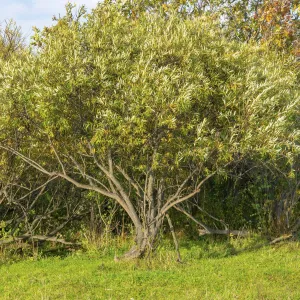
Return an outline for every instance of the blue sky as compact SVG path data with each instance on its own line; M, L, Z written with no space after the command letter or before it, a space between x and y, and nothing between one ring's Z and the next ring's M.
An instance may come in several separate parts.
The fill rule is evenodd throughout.
M70 1L66 0L0 0L0 25L5 20L13 18L16 21L18 25L22 27L23 34L27 37L27 42L29 39L29 37L32 33L32 26L35 26L39 28L43 28L44 26L48 26L52 24L52 15L64 14L64 7L67 2L75 3L79 5L85 4L88 9L94 8L99 0L74 0Z

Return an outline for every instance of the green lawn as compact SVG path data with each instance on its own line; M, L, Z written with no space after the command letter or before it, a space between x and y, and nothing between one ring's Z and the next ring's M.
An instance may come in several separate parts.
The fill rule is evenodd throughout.
M98 252L83 253L79 252L65 258L53 257L20 261L15 263L0 265L0 299L134 299L281 299L300 299L300 243L294 243L273 247L264 247L257 250L239 252L227 247L219 248L194 244L187 244L182 248L183 264L174 262L174 253L169 250L161 250L152 261L114 262L112 254L103 256Z

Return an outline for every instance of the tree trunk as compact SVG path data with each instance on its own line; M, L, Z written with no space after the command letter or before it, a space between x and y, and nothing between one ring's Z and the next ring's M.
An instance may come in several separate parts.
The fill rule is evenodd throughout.
M149 252L153 251L155 242L156 242L161 223L161 220L159 223L154 226L152 225L141 227L139 227L135 228L135 243L130 250L120 257L120 259L132 259L141 258L145 256Z

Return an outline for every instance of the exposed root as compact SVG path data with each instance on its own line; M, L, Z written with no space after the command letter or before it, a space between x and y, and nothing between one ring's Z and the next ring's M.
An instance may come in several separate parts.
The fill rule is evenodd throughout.
M114 260L116 262L127 260L132 260L142 258L145 254L146 250L144 249L142 249L137 246L133 246L130 250L121 256L119 257L115 255Z

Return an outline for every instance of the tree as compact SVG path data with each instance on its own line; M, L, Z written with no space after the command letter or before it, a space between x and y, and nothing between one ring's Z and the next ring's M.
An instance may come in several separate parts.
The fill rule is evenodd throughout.
M222 17L224 25L228 30L229 36L240 40L246 41L253 40L268 44L268 46L281 51L292 52L294 55L299 56L299 31L300 27L299 10L299 0L290 1L290 0L243 0L239 1L222 1L220 6L218 7L218 11Z
M218 24L207 17L183 18L177 13L143 12L136 19L128 18L118 4L103 3L87 16L82 9L80 18L72 16L72 6L67 6L67 15L59 19L56 25L41 32L37 31L34 40L37 47L36 54L27 53L27 58L3 65L0 80L0 93L4 106L0 120L1 128L12 126L24 131L27 123L32 129L22 145L17 150L3 135L1 147L13 153L37 170L51 178L56 177L66 180L80 188L93 191L116 201L128 215L135 228L135 245L124 257L139 257L154 245L166 213L174 207L181 209L180 204L198 194L205 183L216 174L226 174L232 166L249 157L253 159L263 157L273 161L283 158L290 162L297 147L295 142L299 133L295 129L294 123L299 105L299 93L296 73L292 69L291 61L261 46L229 41ZM12 119L7 117L12 103L25 110L23 117Z
M267 42L271 45L275 46L280 49L292 48L296 54L299 49L298 38L300 26L299 13L300 4L299 0L292 1L288 0L267 0L269 1L264 1L254 16L255 20L259 27L259 33L262 40Z
M0 26L0 55L2 59L7 60L13 54L15 54L21 51L25 48L24 38L22 34L21 29L13 20L8 20L10 21L4 21L4 26Z

